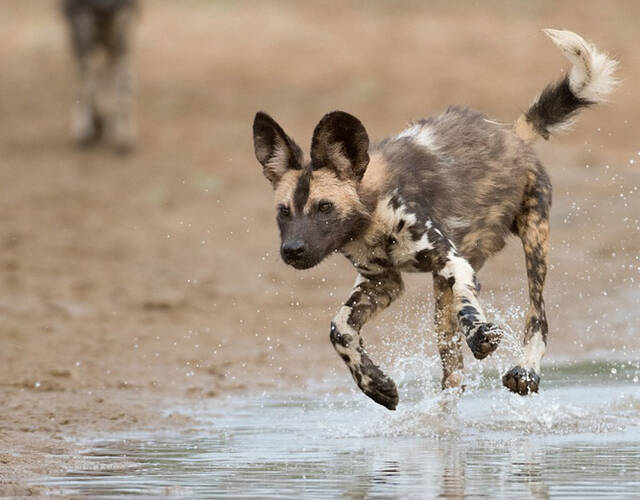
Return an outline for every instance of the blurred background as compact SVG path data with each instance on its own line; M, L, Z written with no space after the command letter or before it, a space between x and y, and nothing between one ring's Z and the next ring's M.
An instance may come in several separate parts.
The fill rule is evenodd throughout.
M547 27L575 30L620 60L620 85L611 103L583 113L574 132L537 146L554 183L551 265L546 295L551 330L548 359L638 358L637 311L640 304L640 147L637 78L640 73L637 26L640 3L632 1L555 2L501 1L242 2L203 0L143 0L133 43L134 92L139 135L134 153L122 157L103 145L83 152L74 149L69 130L76 78L67 30L57 2L48 0L6 0L0 3L0 254L0 404L5 410L1 433L27 425L57 433L67 411L66 425L110 418L130 424L113 403L152 395L208 398L231 390L289 387L335 375L334 387L352 387L348 373L328 342L329 321L350 290L355 274L346 260L334 256L315 269L300 273L280 262L271 188L253 155L251 124L256 110L268 111L307 152L313 127L325 112L339 108L360 117L373 140L401 130L409 120L439 112L451 104L469 105L498 120L513 121L543 87L563 74L569 64L539 29ZM406 296L364 329L374 358L389 368L406 355L429 356L435 354L430 276L409 276ZM490 315L520 337L527 304L524 261L519 241L515 240L480 272L481 298ZM514 341L507 341L493 362L506 367L515 356ZM56 412L56 419L41 420L46 411Z

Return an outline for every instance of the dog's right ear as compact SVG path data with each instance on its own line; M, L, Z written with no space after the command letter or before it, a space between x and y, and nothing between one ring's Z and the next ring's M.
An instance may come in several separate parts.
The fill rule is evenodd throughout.
M278 123L265 113L259 111L254 118L253 131L254 145L256 157L263 167L263 174L272 184L275 187L284 173L290 169L301 169L303 160L303 154L299 146L290 138L285 133Z

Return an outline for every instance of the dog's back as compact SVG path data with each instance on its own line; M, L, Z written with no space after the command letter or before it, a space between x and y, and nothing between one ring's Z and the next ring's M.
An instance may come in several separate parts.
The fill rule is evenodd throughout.
M481 113L466 108L452 107L441 114L415 122L399 134L383 141L372 148L372 157L378 157L386 180L381 193L382 197L396 190L405 203L418 213L422 212L438 219L463 255L474 263L480 263L504 246L506 237L511 233L513 222L522 205L528 183L538 175L546 176L531 147L515 135L509 126L489 120ZM368 177L366 173L362 183L366 186Z
M551 185L548 175L531 147L536 138L548 139L550 135L570 128L579 110L604 101L616 84L614 73L616 62L574 33L566 31L544 30L574 66L565 78L545 88L513 126L492 121L481 113L453 106L442 114L416 122L396 136L386 139L373 148L372 155L379 158L378 172L369 172L369 178L376 177L375 188L380 191L380 177L385 179L383 195L395 189L412 211L419 215L423 212L437 219L461 253L478 269L489 256L502 249L508 236L517 232L516 218L526 205L549 205L551 201ZM366 173L362 184L368 180Z

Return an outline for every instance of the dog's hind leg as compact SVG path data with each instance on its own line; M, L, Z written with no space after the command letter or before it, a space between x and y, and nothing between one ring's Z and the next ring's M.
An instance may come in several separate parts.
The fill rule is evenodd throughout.
M116 13L111 25L107 45L109 59L108 64L109 77L115 94L115 103L111 119L111 129L114 145L118 151L125 153L132 149L135 141L136 131L134 118L132 94L133 90L133 78L131 60L131 41L136 11L132 8L123 8Z
M513 392L523 395L538 391L540 380L540 363L546 349L548 328L543 293L547 270L549 226L549 212L551 201L551 184L546 173L540 165L532 183L526 193L522 212L517 216L515 226L518 234L522 241L525 254L530 302L526 320L524 339L524 350L521 363L510 370L503 377L503 384Z
M97 27L95 18L87 11L80 11L70 16L71 32L78 73L78 83L77 98L73 108L72 119L72 134L78 146L84 147L99 139L102 129L102 123L96 112L96 93L98 85L98 80L95 61L92 57L93 45Z
M398 395L395 383L374 364L365 351L360 331L364 324L376 313L384 309L401 294L403 287L402 279L399 273L395 271L387 271L381 274L366 278L360 275L356 281L354 288L350 297L334 318L331 324L330 338L333 345L348 367L359 388L368 396L376 402L392 410L396 408L398 401Z
M458 332L458 327L453 306L453 292L448 282L440 277L434 277L435 313L434 319L437 338L437 344L443 368L442 383L442 389L462 387L464 369L461 336Z

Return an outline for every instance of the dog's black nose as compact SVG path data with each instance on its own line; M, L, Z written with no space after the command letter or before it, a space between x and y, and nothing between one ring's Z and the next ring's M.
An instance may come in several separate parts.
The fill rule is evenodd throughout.
M286 261L299 259L301 257L305 254L307 250L307 246L305 242L301 240L296 240L283 243L282 248L282 254Z

